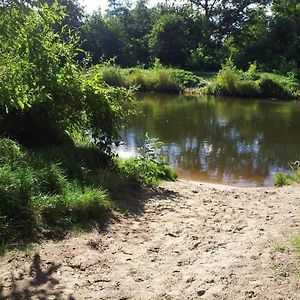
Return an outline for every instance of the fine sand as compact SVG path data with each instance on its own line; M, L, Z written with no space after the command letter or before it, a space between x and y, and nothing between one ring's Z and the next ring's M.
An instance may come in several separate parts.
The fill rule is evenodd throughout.
M30 251L9 253L0 258L0 299L180 299L300 299L300 260L293 251L291 243L292 238L300 234L300 186L277 188L239 188L184 181L178 181L174 183L164 183L159 187L142 191L132 191L120 208L127 214L115 213L105 228L95 230L91 233L67 237L59 241L46 241L34 246ZM279 242L285 247L277 247ZM136 200L130 202L129 197Z

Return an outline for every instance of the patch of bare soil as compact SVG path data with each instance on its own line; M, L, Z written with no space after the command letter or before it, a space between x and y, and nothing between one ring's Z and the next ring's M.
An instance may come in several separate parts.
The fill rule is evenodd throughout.
M300 186L280 188L237 188L180 181L175 183L167 183L145 194L137 192L135 196L141 200L137 209L133 212L129 209L129 216L117 215L105 231L67 238L62 241L48 241L35 246L31 254L19 253L10 253L0 259L0 299L171 299L300 299L300 277L296 274L300 264L291 250L276 251L275 243L289 243L292 237L300 234Z

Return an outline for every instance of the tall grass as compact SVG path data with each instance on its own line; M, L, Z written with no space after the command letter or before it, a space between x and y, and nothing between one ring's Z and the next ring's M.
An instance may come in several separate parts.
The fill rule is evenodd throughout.
M130 69L123 69L113 64L107 63L94 67L94 72L99 73L101 80L106 84L111 86L128 88L133 87L141 91L147 91L167 93L181 93L186 88L203 86L203 80L198 76L188 71L164 67L162 65L156 66L150 69L146 69L138 67Z
M130 161L120 162L107 156L94 146L82 147L69 146L35 150L26 150L17 143L8 139L0 139L0 245L9 244L35 237L59 235L79 225L88 225L92 221L103 222L114 207L113 196L115 190L122 190L122 186L130 185L131 181L150 184L155 184L162 180L171 180L175 178L171 170L165 165L145 160L141 161L137 159Z

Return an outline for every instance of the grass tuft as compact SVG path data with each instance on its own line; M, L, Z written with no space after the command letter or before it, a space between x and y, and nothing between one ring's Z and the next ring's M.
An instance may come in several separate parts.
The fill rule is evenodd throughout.
M283 253L287 248L286 245L285 245L281 243L276 243L273 247L273 248L275 251Z
M274 179L273 181L275 186L282 187L282 186L291 185L291 184L300 182L300 168L295 169L292 173L285 173L279 172L275 174Z
M295 237L292 241L293 246L296 253L299 259L300 259L300 236L296 236L298 237Z

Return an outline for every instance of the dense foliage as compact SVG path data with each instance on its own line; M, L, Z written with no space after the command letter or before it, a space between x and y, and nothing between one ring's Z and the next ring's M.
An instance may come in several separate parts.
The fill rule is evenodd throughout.
M127 162L122 168L114 159L111 152L112 141L118 137L118 132L132 112L134 102L131 90L107 85L95 67L88 67L90 61L88 55L80 47L80 34L76 29L80 24L81 18L68 19L67 10L74 9L74 5L61 6L55 1L6 1L0 3L0 159L0 247L34 236L62 233L67 229L82 223L88 223L92 220L103 222L113 206L112 193L116 187L134 181L141 183L156 183L161 179L172 179L173 173L166 173L168 168L155 162L143 160L147 168L134 162ZM63 3L71 4L68 0ZM80 13L80 9L74 11Z
M84 69L77 61L80 52L78 48L79 36L72 32L68 26L63 26L59 33L57 26L65 19L65 13L62 7L55 2L51 7L46 4L34 9L25 10L16 5L12 5L2 13L0 21L1 32L0 37L1 50L0 67L0 133L17 139L31 146L35 144L52 144L63 143L71 139L73 132L85 132L91 129L96 137L102 136L102 142L108 143L115 136L123 118L130 113L130 104L132 100L130 93L124 89L110 89L102 87L97 75Z
M259 68L265 71L274 71L284 74L291 72L299 75L300 60L297 54L299 50L299 30L300 4L295 0L284 1L280 0L212 1L192 0L183 2L167 1L149 9L147 0L138 0L134 6L131 1L110 1L109 10L104 14L97 12L87 18L81 30L85 41L84 45L85 49L90 51L94 62L98 63L101 59L108 59L116 57L116 62L124 67L133 66L140 64L150 65L154 58L158 57L163 64L198 70L215 71L219 69L226 59L231 57L238 68L247 69L250 63L257 62Z
M138 159L122 162L111 160L100 151L98 147L83 146L79 147L67 146L36 150L26 150L17 143L9 139L0 139L0 249L7 243L12 243L19 240L46 235L51 236L64 234L67 229L90 224L90 220L103 223L114 206L114 199L118 197L117 190L136 182L152 184L156 184L161 180L173 180L176 176L166 165L145 159L139 160Z
M140 67L124 69L111 63L107 63L94 66L93 71L99 75L104 83L110 86L127 88L133 87L138 90L145 92L149 91L153 92L172 93L176 94L182 92L184 89L192 87L194 88L201 87L204 83L203 79L191 72L162 66L157 58L153 67L146 69Z

